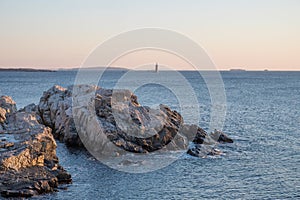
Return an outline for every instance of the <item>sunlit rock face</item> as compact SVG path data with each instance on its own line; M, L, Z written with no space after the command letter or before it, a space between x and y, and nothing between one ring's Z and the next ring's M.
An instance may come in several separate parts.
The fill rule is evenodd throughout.
M0 101L0 123L4 123L4 122L6 119L6 114L8 114L13 113L17 111L16 104L11 97L7 96L1 96Z
M10 97L2 96L0 99L0 110L4 111L1 112L0 133L0 192L3 197L29 197L35 195L54 191L57 187L59 183L67 183L71 182L71 177L59 164L56 154L56 143L51 132L51 128L45 126L39 123L39 116L33 112L17 111L15 103Z

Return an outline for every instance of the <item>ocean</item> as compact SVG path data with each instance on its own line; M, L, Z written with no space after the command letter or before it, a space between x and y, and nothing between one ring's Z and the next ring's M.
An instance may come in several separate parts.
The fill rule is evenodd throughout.
M281 72L263 71L257 72L247 71L243 72L229 71L222 71L221 76L224 83L226 98L222 106L226 106L226 113L224 125L222 130L234 139L234 144L221 144L218 148L223 151L225 155L200 158L184 155L165 168L151 172L138 174L122 172L108 167L95 159L86 152L81 150L68 148L63 144L58 142L58 148L57 152L61 165L72 174L73 184L61 186L58 192L36 197L32 199L143 199L282 199L300 199L300 126L300 72ZM54 85L68 86L74 83L76 75L76 71L60 71L56 72L0 72L0 95L8 95L13 97L19 108L31 103L38 103L42 93ZM209 130L212 103L206 83L197 72L189 71L182 71L181 73L188 81L195 92L200 110L199 125L206 130ZM135 91L141 104L152 106L162 103L180 111L180 102L170 89L161 85L150 83L139 88ZM99 83L102 87L109 88L114 87L124 72L120 71L106 71ZM169 82L183 94L187 94L180 81L171 81ZM192 113L187 113L186 122L192 121ZM136 80L143 79L143 76L135 76ZM165 73L166 80L169 76L167 72L158 72ZM198 105L184 105L192 108ZM183 95L187 100L191 97Z

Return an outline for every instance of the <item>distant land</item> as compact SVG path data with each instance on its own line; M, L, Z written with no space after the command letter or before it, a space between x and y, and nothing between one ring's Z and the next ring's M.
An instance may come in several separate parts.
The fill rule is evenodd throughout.
M126 71L129 69L122 67L104 67L100 66L102 67L85 67L79 68L81 67L73 68L62 68L57 70L60 71L76 71L80 69L83 70L109 70L124 71L124 70Z
M72 71L78 71L79 69L84 70L90 71L97 70L119 71L127 71L131 70L136 71L136 70L128 68L122 67L104 67L100 66L102 67L86 67L82 68L78 67L70 68L61 68L49 69L33 68L24 68L18 67L20 68L14 68L0 67L0 72L45 72ZM271 71L290 71L288 70L272 70L266 69L248 70L241 68L234 68L230 69L226 69L204 70L199 70L202 71L224 71L237 72L256 71L268 72ZM138 71L155 71L155 68L151 69L137 70ZM189 70L187 70L181 69L177 71L191 71ZM169 71L167 70L158 70L161 71ZM198 70L191 70L193 71L200 71Z
M6 71L11 72L9 71L14 72L18 71L23 72L56 72L56 70L45 69L41 69L25 68L0 68L0 73L1 71L8 72Z
M231 69L228 71L239 72L243 72L247 70L243 69Z
M121 71L125 71L129 70L127 68L119 67L94 67L78 68L67 68L53 69L44 69L26 68L1 68L0 66L0 73L1 71L6 72L49 72L66 71L78 71L79 69L90 70L112 70Z

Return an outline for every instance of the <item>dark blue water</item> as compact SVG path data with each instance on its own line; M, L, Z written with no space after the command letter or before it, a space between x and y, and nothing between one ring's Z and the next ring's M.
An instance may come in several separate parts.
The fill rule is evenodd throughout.
M57 193L35 198L62 199L197 199L205 198L218 199L295 199L300 198L300 132L299 128L300 120L300 72L221 72L225 87L227 112L223 130L234 139L235 143L227 145L220 145L220 149L226 153L222 156L201 159L188 156L184 156L165 168L153 172L141 174L133 174L117 171L106 166L94 159L86 152L66 148L63 144L59 144L58 153L61 164L72 174L74 183L67 186L67 190L62 189ZM53 73L27 72L0 72L0 95L11 95L18 104L18 108L33 102L37 103L43 92L55 84L66 86L74 82L76 72L57 72ZM196 72L181 72L190 82L197 94L201 110L200 125L207 130L210 118L211 103L207 88L203 81ZM174 95L165 88L153 84L140 88L136 91L142 104L153 105L162 102L169 105L173 108L178 108L178 101ZM122 73L108 72L100 82L101 85L108 88L113 86Z

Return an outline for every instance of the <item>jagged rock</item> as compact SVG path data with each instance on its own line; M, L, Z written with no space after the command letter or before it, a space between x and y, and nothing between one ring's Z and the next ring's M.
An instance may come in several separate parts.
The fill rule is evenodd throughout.
M37 113L38 111L38 109L37 105L36 105L33 103L30 104L19 110L21 112L33 113Z
M71 182L71 176L59 165L57 156L56 155L56 143L51 133L51 129L40 124L37 119L37 115L32 112L16 111L15 103L8 97L0 97L1 107L7 111L5 120L2 127L2 132L0 136L0 191L2 196L7 197L29 197L35 195L54 191L60 181ZM69 177L69 180L59 178L62 176Z
M105 155L119 155L125 151L140 153L144 153L151 152L163 149L172 150L180 150L187 149L189 141L192 141L198 145L198 150L201 145L212 145L222 141L229 142L228 138L223 134L219 135L215 134L216 139L213 138L202 129L195 125L185 125L182 116L177 112L164 105L160 105L160 109L153 109L139 104L136 96L130 90L114 90L101 88L97 86L82 85L65 88L56 85L44 93L39 102L38 109L43 124L52 128L52 132L54 136L69 145L74 146L82 146L82 139L89 151L96 152ZM208 153L208 148L203 148ZM211 149L212 154L215 149Z
M0 99L0 125L4 123L6 119L6 115L12 113L16 112L17 111L16 104L11 97L7 96L1 96Z
M6 119L6 110L5 109L0 107L0 123L4 123L4 122Z
M89 104L85 106L79 105L74 109L78 111L75 116L79 124L79 128L83 135L87 135L91 132L97 132L100 128L106 137L116 146L126 151L144 153L154 151L163 148L170 143L167 148L182 149L186 148L188 144L186 139L178 131L183 122L183 120L180 114L163 105L157 110L139 104L136 96L127 90L114 91L109 89L105 89L94 86L83 85L78 87L77 99L81 100L84 99L89 99ZM75 125L72 110L72 93L73 87L65 88L58 86L54 86L44 93L39 103L38 108L41 117L44 124L51 127L53 131L53 135L70 145L75 146L83 146L78 134ZM97 137L98 144L96 148L112 145L107 143L104 137ZM91 110L95 112L97 120L93 122L92 117ZM176 137L177 140L171 140ZM90 138L93 142L95 139Z
M81 140L78 136L73 120L71 107L72 105L72 97L71 88L69 89L61 87L62 86L55 85L43 94L41 98L37 109L40 116L42 124L43 124L52 128L52 132L55 138L59 139L59 140L64 142L68 145L73 146L82 146Z
M211 134L211 137L215 140L220 143L233 143L233 140L228 136L224 133L220 131L216 130Z
M213 133L209 134L204 130L199 127L197 127L197 133L193 141L194 145L191 146L187 152L190 155L198 157L205 157L211 155L209 156L221 155L222 153L220 150L216 149L216 145L220 143L233 143L233 140L230 138L224 133L220 131L216 130Z
M0 107L6 110L7 113L13 113L17 111L16 104L12 98L8 96L1 96L0 99Z

